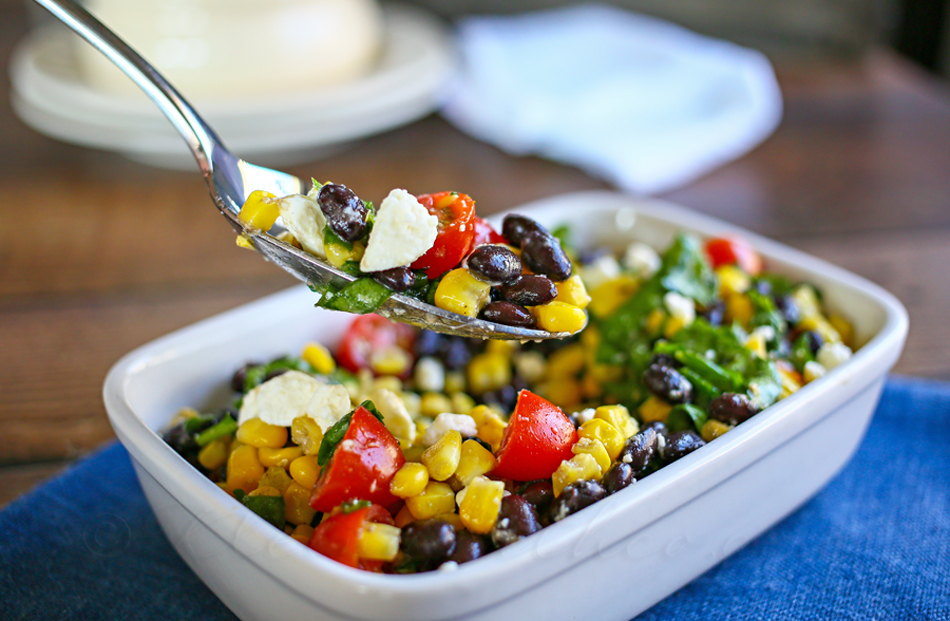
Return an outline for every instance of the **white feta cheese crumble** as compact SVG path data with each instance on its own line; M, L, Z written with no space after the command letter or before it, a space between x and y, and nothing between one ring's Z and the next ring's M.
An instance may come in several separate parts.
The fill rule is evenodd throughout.
M665 294L663 298L664 305L672 317L681 320L684 326L691 324L695 318L695 306L693 300L674 291L670 291Z
M423 445L427 447L433 445L441 438L443 434L450 430L455 430L459 432L462 437L473 437L477 435L477 426L475 421L472 417L468 415L448 413L442 413L437 416L433 422L427 429L423 437Z
M840 343L824 343L817 353L816 359L825 369L830 371L847 360L852 356L852 350L846 345Z
M448 572L458 570L459 566L458 562L450 560L439 565L438 571L443 572Z
M761 338L763 343L767 343L775 340L776 336L775 329L771 326L758 326L753 331L749 338Z
M316 202L304 195L294 194L278 199L278 205L284 226L294 235L304 250L322 258L326 257L324 246L324 230L327 224L324 214Z
M306 413L317 422L324 433L344 416L352 410L349 392L344 386L337 384L322 384L315 392L306 408Z
M826 368L821 364L815 361L809 361L805 363L803 370L803 377L807 383L809 383L823 376L826 372Z
M258 418L270 424L289 426L295 417L305 414L307 406L321 382L311 376L301 372L291 370L267 381L254 388L245 395L239 413L238 423L241 424L253 418Z
M382 202L377 210L375 222L360 264L360 269L364 272L375 272L411 264L433 246L437 235L438 218L430 213L413 195L402 189L394 189Z
M661 259L657 252L651 247L641 242L633 242L626 249L622 262L624 267L642 279L648 278L657 272L661 265Z
M430 356L420 358L417 362L414 372L414 378L418 389L423 391L440 392L444 389L445 379L445 370L441 362Z
M608 254L600 257L589 264L577 269L585 286L588 291L592 291L602 284L620 276L620 265L612 255Z
M381 387L373 389L368 396L375 405L383 417L383 422L386 427L395 437L404 439L412 443L416 438L416 427L402 399L394 391Z
M573 414L577 421L579 426L587 422L593 418L596 412L595 408L587 408L576 412Z

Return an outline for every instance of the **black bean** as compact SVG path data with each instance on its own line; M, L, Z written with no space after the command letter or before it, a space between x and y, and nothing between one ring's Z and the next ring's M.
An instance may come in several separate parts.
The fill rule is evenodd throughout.
M668 463L674 462L688 454L705 445L705 441L696 433L692 431L678 431L670 434L663 452L664 460Z
M754 282L753 286L754 290L762 295L767 296L771 294L773 289L772 284L769 280L765 279L759 279Z
M511 282L506 284L501 287L502 294L505 300L521 306L535 306L547 303L554 299L557 294L557 288L552 280L543 275L527 274L518 277Z
M521 274L522 270L521 260L515 253L503 245L483 244L474 249L466 260L466 265L473 275L478 279L496 286L509 281Z
M481 318L491 322L506 325L529 328L535 326L536 322L532 313L522 306L506 301L495 301L487 304L481 311Z
M352 242L361 238L366 233L368 210L354 192L345 186L337 184L326 184L318 191L317 200L331 230L344 241Z
M672 355L660 353L654 355L651 359L649 364L674 368L680 366L678 362Z
M569 485L562 490L561 494L552 504L550 510L553 523L557 522L605 497L606 492L602 485L596 481L590 480L581 480Z
M785 320L789 326L793 326L800 322L801 316L800 310L797 304L790 295L775 296L775 307Z
M163 440L173 448L177 453L184 454L190 452L195 451L199 448L193 436L186 431L185 426L185 421L183 421L162 434Z
M722 301L718 301L708 306L703 308L699 312L699 316L706 320L709 323L714 326L718 326L723 323L725 311L725 305Z
M481 402L488 404L494 404L498 406L504 411L508 412L513 411L516 405L519 389L512 385L507 385L494 391L489 391L481 395Z
M711 401L708 407L708 416L713 419L732 425L738 424L746 420L760 411L745 394L723 393Z
M447 338L442 334L427 330L419 330L414 341L414 352L417 359L423 357L436 357L441 355Z
M631 467L634 476L638 476L646 470L658 452L658 431L652 427L646 427L636 434L630 437L626 442L618 458L618 462L627 464Z
M491 552L491 545L486 537L481 536L466 530L462 530L456 534L456 545L455 550L449 559L460 564L471 561Z
M407 266L403 266L372 273L373 279L380 284L396 292L402 292L408 290L415 284L416 276L414 272Z
M612 494L633 484L636 480L636 476L634 470L629 464L621 462L616 462L605 474L602 482L607 494Z
M546 515L549 508L554 499L553 486L551 480L540 480L531 483L524 488L519 495L534 506L538 516L542 516Z
M256 366L260 366L261 363L255 362L248 362L237 370L232 377L231 382L231 387L233 391L241 393L245 392L245 386L246 376L249 369Z
M555 281L564 281L572 275L572 264L562 249L559 241L550 234L541 232L533 232L526 235L522 241L522 261L532 272L548 276Z
M817 355L817 353L824 343L824 339L818 332L812 331L804 332L805 338L806 336L808 346L813 355Z
M659 438L666 438L669 434L668 430L666 426L663 422L659 421L653 421L646 424L642 427L640 431L642 432L648 429L653 429L656 433Z
M494 545L498 548L506 546L541 529L535 508L524 497L514 494L502 498L497 520L491 535Z
M596 248L582 251L580 252L577 260L582 265L588 265L607 255L612 254L611 249L601 246Z
M530 233L537 232L547 233L547 230L535 221L524 216L514 214L505 217L503 221L502 230L502 236L512 245L519 248L522 247L523 238Z
M455 531L451 524L442 520L433 519L420 522L413 522L404 527L401 532L400 548L407 556L418 560L435 563L440 563L449 558L456 550L457 544Z
M670 367L655 364L649 366L643 375L643 383L651 393L671 404L685 403L692 400L693 390L692 383L676 370Z
M451 337L446 339L446 344L442 353L442 360L446 369L451 371L464 369L470 360L472 356L471 350L466 342L468 339L457 337Z

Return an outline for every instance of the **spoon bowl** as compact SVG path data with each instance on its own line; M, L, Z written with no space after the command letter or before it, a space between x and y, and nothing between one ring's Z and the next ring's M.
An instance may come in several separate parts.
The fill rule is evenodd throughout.
M252 164L233 155L214 131L197 112L158 71L114 33L73 0L34 0L101 52L135 82L160 109L189 146L208 185L213 202L235 230L244 234L263 257L314 288L330 284L341 287L357 279L310 254L262 232L244 228L237 216L248 195L255 190L262 190L281 196L307 192L310 184L290 174ZM502 339L535 340L566 337L570 334L520 328L494 323L449 312L401 294L393 293L376 312L393 320L442 333L457 336ZM272 231L278 233L282 228L278 223Z

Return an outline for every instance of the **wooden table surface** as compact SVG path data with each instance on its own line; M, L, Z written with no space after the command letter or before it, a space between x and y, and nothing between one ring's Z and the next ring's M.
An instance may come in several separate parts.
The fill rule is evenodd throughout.
M252 253L235 247L233 234L212 205L200 174L153 169L111 154L59 143L34 132L17 119L9 106L9 81L0 81L0 375L0 505L113 437L99 394L106 371L122 354L167 332L293 284L294 280ZM663 197L759 232L853 270L893 291L909 309L912 328L896 372L950 380L950 329L945 319L950 299L950 89L921 74L886 52L875 52L858 61L782 63L777 67L787 106L779 131L751 154ZM413 124L360 142L325 160L294 167L291 172L336 180L377 201L395 186L418 193L455 188L475 196L482 215L562 192L609 187L605 183L572 168L534 158L515 158L465 136L435 115ZM6 67L13 44L27 31L28 21L22 5L6 3L0 11L0 66Z

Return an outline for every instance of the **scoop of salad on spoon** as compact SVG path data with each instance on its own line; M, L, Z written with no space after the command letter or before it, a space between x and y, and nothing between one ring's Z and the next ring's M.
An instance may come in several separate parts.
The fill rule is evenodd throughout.
M319 307L355 313L376 312L391 319L446 334L497 339L559 339L585 327L587 295L557 239L537 223L520 215L507 217L501 235L474 214L474 202L466 195L451 191L415 197L404 190L393 190L376 209L342 184L306 182L286 173L254 165L229 153L216 133L155 68L74 0L35 0L112 61L150 97L188 144L208 185L214 203L239 234L237 244L252 248L320 293Z

